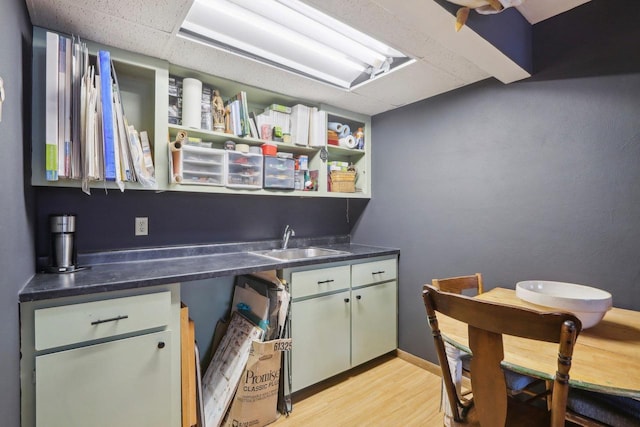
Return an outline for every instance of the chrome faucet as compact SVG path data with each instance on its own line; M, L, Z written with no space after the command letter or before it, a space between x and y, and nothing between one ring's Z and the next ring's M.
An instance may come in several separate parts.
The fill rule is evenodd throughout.
M295 231L288 225L286 225L283 236L282 241L282 249L287 249L290 237L295 236Z

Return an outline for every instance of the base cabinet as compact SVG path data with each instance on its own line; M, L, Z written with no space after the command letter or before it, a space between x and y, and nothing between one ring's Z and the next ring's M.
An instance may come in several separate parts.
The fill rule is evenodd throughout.
M292 392L298 391L391 351L397 348L397 257L393 256L362 262L328 264L322 268L297 268L284 270L283 277L290 282L292 296L291 335L293 342L291 357Z
M55 427L70 426L119 427L158 426L168 425L171 415L171 332L164 331L145 335L43 355L36 357L36 425Z
M397 281L393 281L352 290L351 321L352 338L351 342L352 356L352 365L356 366L397 348Z
M295 343L292 349L292 378L293 390L299 390L350 368L350 356L349 352L350 344L350 315L349 290L334 294L328 295L293 303L291 316L292 324L291 334Z
M21 304L21 347L22 427L135 427L180 426L180 296L178 283L139 290L121 291L31 302Z

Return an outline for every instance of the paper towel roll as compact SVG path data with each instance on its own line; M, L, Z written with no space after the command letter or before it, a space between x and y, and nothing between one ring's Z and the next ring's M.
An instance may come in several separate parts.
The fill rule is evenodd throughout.
M328 129L337 133L338 133L340 139L352 134L351 133L350 126L336 122L328 122Z
M357 146L357 142L355 138L351 135L346 135L348 136L339 139L339 146L352 149L356 147Z
M345 126L343 124L336 122L328 122L328 129L334 131L339 134L341 134L343 126Z
M182 115L182 123L184 127L199 128L201 127L201 114L202 92L202 82L193 78L185 78L183 81L183 92Z

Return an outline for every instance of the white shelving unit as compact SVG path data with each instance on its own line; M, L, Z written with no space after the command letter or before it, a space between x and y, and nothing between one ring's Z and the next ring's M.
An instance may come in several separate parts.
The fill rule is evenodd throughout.
M126 118L139 131L147 130L153 149L153 156L157 187L154 191L175 191L293 196L302 197L371 198L371 124L370 117L320 104L316 104L174 65L162 60L87 41L90 54L95 56L99 50L109 50L118 77ZM249 111L262 112L264 108L273 103L290 106L304 104L327 112L329 120L342 122L349 125L353 131L363 127L365 138L364 150L344 148L325 144L321 147L310 147L280 142L276 143L278 151L308 156L308 169L318 171L318 191L267 189L230 188L222 185L192 185L171 182L167 144L179 131L186 131L188 135L212 143L212 148L222 148L227 140L260 147L266 141L259 139L232 135L221 132L190 128L168 123L169 94L169 75L185 78L190 77L199 79L205 84L219 90L223 99L227 99L242 91L246 91ZM54 182L45 180L45 79L46 29L34 27L33 45L32 146L32 185L39 186L80 187L81 181L64 179ZM329 192L327 164L331 161L353 162L358 172L355 193ZM92 182L92 188L117 188L113 182ZM145 190L140 184L126 182L126 189Z

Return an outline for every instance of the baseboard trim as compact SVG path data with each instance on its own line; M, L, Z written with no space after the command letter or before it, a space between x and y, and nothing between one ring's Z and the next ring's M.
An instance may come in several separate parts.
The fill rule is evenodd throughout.
M439 376L443 375L441 371L440 366L424 359L407 352L397 348L396 352L396 356L401 359L419 367L426 370L431 373Z

